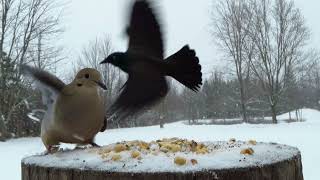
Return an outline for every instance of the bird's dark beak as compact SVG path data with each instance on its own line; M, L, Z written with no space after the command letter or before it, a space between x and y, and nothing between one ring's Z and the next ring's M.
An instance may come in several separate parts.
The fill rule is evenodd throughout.
M108 63L112 62L110 60L112 59L108 57L106 58L102 61L101 60L100 64Z
M107 88L105 84L101 82L97 81L95 81L102 89L107 90Z

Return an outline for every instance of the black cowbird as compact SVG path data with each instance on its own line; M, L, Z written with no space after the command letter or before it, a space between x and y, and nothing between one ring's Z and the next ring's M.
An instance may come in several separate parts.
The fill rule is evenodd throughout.
M144 0L136 0L133 6L130 23L127 29L127 34L129 37L129 44L126 52L117 52L110 55L100 63L110 63L119 68L128 74L128 79L124 85L121 93L109 110L109 114L116 115L118 118L123 119L140 111L144 108L156 103L168 93L168 87L165 76L171 76L188 88L196 92L202 83L202 75L198 57L196 57L196 53L186 45L176 53L164 59L163 51L163 43L161 29L156 16L148 1Z

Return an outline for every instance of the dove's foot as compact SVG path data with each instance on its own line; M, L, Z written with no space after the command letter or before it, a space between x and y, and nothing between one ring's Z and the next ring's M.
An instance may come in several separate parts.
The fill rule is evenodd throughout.
M59 146L57 145L50 145L46 147L47 149L48 150L44 153L47 155L47 154L51 154L55 153L59 151Z
M94 147L101 147L101 146L95 143L96 142L91 142L90 144Z
M79 144L74 148L77 149L85 149L93 147L101 147L101 146L93 142L91 142L85 145L83 144Z
M76 150L81 149L86 149L90 147L90 145L88 144L77 144L74 149Z

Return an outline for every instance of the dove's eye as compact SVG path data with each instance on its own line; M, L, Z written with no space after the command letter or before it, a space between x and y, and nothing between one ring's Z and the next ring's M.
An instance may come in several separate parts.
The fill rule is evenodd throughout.
M89 74L85 74L85 78L89 79L87 78L89 78Z

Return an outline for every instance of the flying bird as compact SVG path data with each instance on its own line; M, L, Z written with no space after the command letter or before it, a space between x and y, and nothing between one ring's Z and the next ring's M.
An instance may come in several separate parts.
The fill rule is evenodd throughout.
M42 99L47 108L45 115L41 123L41 139L46 148L49 153L53 152L58 149L60 143L71 143L83 145L90 144L94 146L98 146L94 141L95 136L99 131L103 132L106 128L105 112L103 102L98 92L99 87L100 88L106 89L106 86L102 83L100 74L96 69L87 68L80 70L73 81L67 85L55 76L43 70L25 65L21 65L21 71L24 75L29 76L36 80L36 83L42 94Z
M194 91L198 91L202 82L201 66L194 50L190 49L188 45L186 45L176 53L164 59L164 51L161 27L157 19L157 17L149 2L145 0L138 0L134 2L131 15L127 29L127 34L129 38L128 48L126 52L117 52L113 53L103 60L101 63L109 63L119 68L128 74L128 79L123 87L120 95L108 110L111 116L116 115L120 120L126 118L139 112L144 108L155 104L165 97L168 91L168 85L164 76L170 76L172 77L185 86Z

